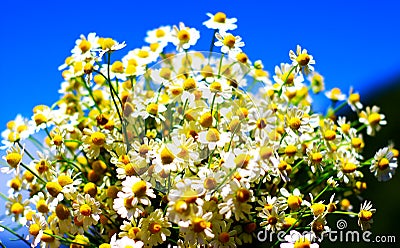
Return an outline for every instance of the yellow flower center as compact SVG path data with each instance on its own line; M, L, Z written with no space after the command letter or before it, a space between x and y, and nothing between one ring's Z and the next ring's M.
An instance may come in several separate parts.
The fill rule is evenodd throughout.
M26 125L22 124L24 125L19 125L17 128L17 132L20 133L24 131L28 130L28 129L27 125Z
M298 221L294 218L290 217L285 217L283 227L285 229L291 228L289 227L293 226L297 227L299 225L296 222Z
M63 174L59 176L58 177L58 183L63 187L65 186L73 183L73 181L70 176Z
M249 112L247 108L243 107L239 108L236 112L236 113L240 119L247 118Z
M202 127L207 128L211 127L212 126L213 118L210 112L205 112L205 113L201 115L199 122Z
M381 119L380 114L376 113L371 113L368 117L368 121L371 125L375 125L379 124L379 123Z
M206 65L202 68L201 73L201 75L205 77L212 77L213 75L213 70L211 66L210 65Z
M294 85L294 81L295 75L292 73L289 74L289 70L288 72L283 73L281 77L281 79L285 84L285 85L289 86L293 86Z
M278 165L278 169L281 171L283 171L287 169L288 165L285 161L280 161L280 163Z
M92 210L90 206L88 204L84 204L80 206L79 210L82 215L86 216L90 216L92 214Z
M116 185L110 185L112 186L108 187L106 194L107 194L107 197L114 199L116 198L119 191L118 187L114 186Z
M248 57L245 53L241 52L236 55L236 59L240 62L244 64L247 64L248 62Z
M153 115L157 115L158 111L158 104L154 103L150 103L146 108L146 110L149 114Z
M209 86L211 91L214 92L221 92L222 90L222 88L221 83L217 82L214 82L209 85L211 86Z
M210 223L209 223L203 219L199 217L196 217L192 222L193 224L193 228L194 232L198 232L197 233L201 232L208 227L209 227Z
M38 211L38 212L43 213L47 213L49 210L48 206L45 200L43 199L41 199L37 202L36 207Z
M235 44L236 40L236 38L231 34L229 34L225 36L223 40L223 44L228 47L231 48L233 48Z
M132 65L127 65L125 72L127 75L133 75L135 74L137 70L136 71L136 66Z
M24 210L24 206L20 203L18 202L16 202L12 204L11 209L10 209L13 214L16 215L22 214Z
M222 243L226 243L229 242L230 238L230 237L229 233L225 232L221 232L218 236L218 240Z
M111 38L99 38L98 42L102 49L105 50L110 49L115 45L115 41Z
M341 90L338 88L333 88L331 91L331 99L334 100L338 100L339 95L341 94Z
M146 194L147 186L146 182L142 180L139 181L133 184L132 188L132 192L134 193L136 197L140 197L145 195Z
M206 140L209 142L216 142L220 140L220 134L217 129L214 128L210 128L207 133L206 136Z
M298 130L300 128L301 124L301 120L297 117L292 117L291 119L290 117L289 124L290 128L294 130Z
M142 144L139 149L139 152L140 156L145 157L148 152L149 152L150 148L148 145L144 144Z
M311 207L311 208L313 212L314 216L317 216L321 214L325 211L325 205L321 203L314 203Z
M101 160L97 160L92 163L92 169L98 173L100 175L104 173L107 169L107 165ZM70 182L71 184L72 182L72 178ZM59 183L63 186L65 186L60 183L60 180Z
M322 159L323 158L321 153L317 152L316 153L312 153L312 157L311 155L312 159L311 157L313 163L317 164L321 163Z
M291 210L295 210L299 209L302 202L302 200L299 196L291 195L290 195L287 200L287 203L289 207Z
M378 167L380 170L384 170L388 168L389 166L389 161L388 159L384 157L385 158L381 158L378 163Z
M68 207L67 207L63 204L59 203L56 207L55 211L57 216L60 220L64 220L68 218L70 215L70 213Z
M296 60L300 66L304 66L308 65L308 64L310 61L310 56L308 54L305 53L303 54L298 55L297 59L296 57Z
M137 237L137 233L140 232L141 229L138 227L133 227L129 229L128 233L128 237L132 239L136 239Z
M175 155L171 153L169 149L165 147L162 150L160 155L162 164L168 164L172 163L175 158Z
M19 190L22 184L21 180L18 178L13 178L10 183L10 187L17 191Z
M62 142L63 144L63 139L61 135L56 134L56 135L53 136L53 141L54 145L59 146L61 146Z
M161 231L162 226L160 224L156 223L151 223L149 226L149 231L153 234L155 234Z
M156 30L155 34L157 38L160 38L165 36L165 31L162 29L160 28Z
M48 121L46 117L46 115L45 117L42 113L38 113L34 115L34 120L36 124L37 125L41 125L39 124L46 123Z
M189 42L190 38L190 33L185 29L181 30L180 30L177 35L178 38L181 43L185 43Z
M82 40L79 45L79 47L82 52L83 53L84 53L90 50L91 46L91 43L90 42L86 40Z
M129 176L135 175L136 171L134 165L131 163L126 164L124 167L125 173L128 177Z
M30 235L35 236L37 236L40 230L40 226L38 224L34 223L30 225L29 230Z
M268 210L270 213L272 211L273 205L268 203L264 205L264 209Z
M244 231L247 233L252 233L256 230L257 226L257 224L253 222L249 223L244 226Z
M349 96L349 101L354 104L355 103L359 102L360 100L360 95L358 93L354 93Z
M137 54L138 56L138 57L142 58L146 58L149 57L149 52L145 50L141 49L140 49Z
M266 127L267 125L267 120L265 118L261 118L257 120L256 125L258 129L262 129Z
M96 196L97 192L97 187L94 183L90 182L89 181L86 185L85 183L84 189L83 189L85 194L89 194L92 197Z
M240 188L237 192L236 194L236 198L239 202L243 203L248 201L249 200L251 195L249 190L248 190L244 188Z
M9 165L13 168L16 168L19 163L21 162L22 158L21 154L13 152L6 155L6 160Z
M329 141L331 141L335 139L336 137L336 132L332 130L326 130L324 133L324 138Z
M269 216L267 220L268 222L268 224L273 225L275 225L278 221L278 219L274 216Z
M216 22L221 23L225 23L226 19L226 14L222 12L218 12L214 15L213 20Z
M294 156L296 154L297 150L296 146L292 145L287 145L289 146L286 146L285 150L285 154L288 156Z
M217 187L217 182L215 178L211 177L210 178L206 178L204 181L204 187L209 190L211 190Z
M57 182L47 182L46 184L46 188L50 195L54 197L56 197L62 190L63 189L61 185Z
M295 241L294 248L308 248L312 247L309 245L311 245L310 241L306 238L304 237L299 238L296 242Z
M47 229L45 230L44 231L44 232L41 238L41 241L48 243L50 243L54 241L56 239L52 236L50 236L54 234L52 230L48 229Z
M349 126L351 125L346 123L342 125L341 128L343 132L343 133L348 134L349 131L351 126Z
M348 162L344 163L342 167L342 171L345 173L350 173L354 172L357 168L357 166L353 163Z
M135 197L128 197L130 198L125 198L124 201L124 207L128 209L130 209L134 206L132 206L132 202L134 198Z
M237 168L247 168L248 165L250 161L250 156L247 154L239 154L239 155L235 157L234 161Z
M92 73L93 69L93 65L90 63L86 63L84 66L83 71L84 69L84 73L88 74Z
M181 214L185 213L188 209L188 205L185 201L181 200L180 200L175 203L174 209L177 213Z
M123 73L124 71L124 67L122 62L120 61L116 61L112 64L111 69L111 71L115 73Z
M99 146L103 146L105 144L106 140L106 135L101 132L97 132L99 131L92 133L91 136L91 140L94 145Z
M36 163L35 167L36 169L40 174L48 170L49 166L48 167L48 162L45 160L41 160L37 163Z
M103 85L104 84L106 80L102 75L98 74L96 74L93 79L95 83L99 85Z
M196 88L196 82L193 78L189 78L185 80L184 79L183 85L183 89L188 91L189 90Z
M351 139L351 143L354 148L360 148L362 144L362 139L357 137Z
M372 218L372 212L367 210L361 210L358 216L361 219L359 220L366 221L370 221Z

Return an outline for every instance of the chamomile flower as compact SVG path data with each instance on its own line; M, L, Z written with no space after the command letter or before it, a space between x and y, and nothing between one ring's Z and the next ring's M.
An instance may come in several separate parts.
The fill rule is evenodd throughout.
M392 151L387 147L380 149L376 152L376 153L371 163L370 170L373 174L377 177L378 181L386 181L390 180L393 176L398 165L397 162L397 158L395 157L394 156Z
M236 230L232 230L231 226L231 222L219 221L220 222L213 223L212 229L214 234L217 238L210 242L210 246L217 248L235 248L236 246L235 240L235 236L238 232Z
M361 228L364 231L370 229L373 222L372 216L376 211L377 210L372 208L372 203L367 201L365 201L365 202L361 204L360 211L358 215L358 224Z
M168 219L164 215L161 209L158 209L154 212L150 213L150 215L146 218L141 219L140 225L140 239L145 243L146 247L152 247L162 243L166 241L167 237L171 235L171 231L168 228L172 226Z
M266 230L271 231L275 233L281 229L284 221L285 214L283 211L279 212L278 208L274 205L271 210L269 210L265 208L263 208L261 212L259 212L258 216L262 218L263 220L260 224L260 226L266 226Z
M222 147L228 142L230 141L230 133L226 132L224 132L220 133L217 128L208 128L210 129L201 132L197 135L199 136L198 141L202 144L207 145L208 149L213 150L217 147L221 148Z
M338 101L342 101L346 99L346 95L342 93L340 89L335 87L336 88L333 88L329 91L325 92L326 97L331 100L335 102Z
M112 52L120 50L126 46L125 42L120 43L113 39L108 37L100 37L97 41L99 45L99 49L98 50L100 51L99 55L99 59L101 59L105 53L112 53Z
M290 49L289 56L292 61L292 65L296 67L295 71L302 71L307 75L312 71L314 70L313 64L315 64L315 60L314 60L312 55L309 55L306 49L301 49L301 45L297 45L296 53L295 53L291 50Z
M385 119L385 115L379 113L380 109L379 107L375 106L371 107L367 106L365 111L362 111L359 115L359 121L365 125L367 126L367 134L371 136L374 136L376 132L380 130L382 125L386 125L388 123Z
M139 203L145 205L150 205L151 203L149 197L151 198L155 198L156 197L152 188L151 184L148 182L143 181L141 178L134 176L129 176L131 177L126 177L124 181L122 183L122 192L124 192L127 197L133 197L132 203L130 204L135 205Z
M223 32L225 31L219 31L221 32L215 34L217 40L214 45L217 47L221 47L221 52L225 54L228 54L229 57L235 58L238 53L242 52L241 46L242 47L245 45L240 36L235 36L229 33Z
M312 233L308 233L304 235L294 230L291 230L289 234L285 236L285 241L289 242L287 243L282 243L280 244L280 248L291 248L304 247L317 248L320 246L316 243L312 243L313 239Z
M285 63L281 63L280 66L275 66L275 74L273 77L274 81L280 86L282 87L283 86L291 88L300 88L303 84L304 78L302 74L299 74L294 71L292 65Z
M82 195L83 194L78 194L76 200L72 205L72 206L74 210L74 215L77 219L77 221L82 222L84 230L88 230L89 226L97 224L100 219L101 210L100 207L100 203L93 198L88 194Z
M9 200L6 204L6 214L8 215L12 215L13 222L14 221L18 221L19 218L24 214L24 210L29 208L30 201L28 200L30 199L23 200L22 196L19 192L17 195L13 195L9 196Z
M363 107L362 103L360 101L360 95L359 93L355 93L353 92L353 88L350 88L349 96L347 100L348 104L351 108L352 110L356 112L362 109Z
M147 35L144 41L150 44L155 43L166 43L170 42L171 38L171 32L172 30L170 26L159 26L161 27L148 31L147 30Z
M97 158L100 154L100 149L103 148L108 149L110 150L112 146L113 141L108 130L104 129L100 131L96 131L87 128L82 131L84 131L84 135L82 138L83 143L82 146L83 149L86 153L89 158L93 158L93 159Z
M14 172L15 175L18 175L20 171L20 164L21 164L24 153L24 147L22 150L19 146L15 145L14 146L7 150L6 155L1 158L6 161L8 165L8 167L2 167L0 170L3 173L9 174L13 172Z
M82 61L86 59L91 58L94 56L93 51L99 48L99 46L98 42L99 38L96 34L97 33L88 33L87 37L82 34L81 34L79 39L77 39L75 43L75 47L71 50L72 56L76 61Z
M191 45L192 46L195 45L197 41L200 37L200 35L199 31L194 28L190 28L185 26L185 24L181 22L180 24L179 22L179 28L176 26L173 27L172 36L172 43L175 45L178 52L189 49Z
M236 18L227 18L225 13L221 12L217 12L216 14L207 13L207 15L210 19L202 23L208 28L211 29L217 29L221 31L233 30L237 28L237 25L234 23L238 22Z

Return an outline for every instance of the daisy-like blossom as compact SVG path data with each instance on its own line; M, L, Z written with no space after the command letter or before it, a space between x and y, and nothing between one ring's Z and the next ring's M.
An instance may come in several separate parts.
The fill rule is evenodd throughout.
M215 34L217 40L214 45L218 47L221 47L221 52L225 54L227 54L231 57L236 57L236 55L242 51L241 46L242 48L245 44L240 36L235 36L229 33L223 32L225 31L219 31L221 32Z
M208 128L210 129L201 132L197 135L199 136L198 141L202 144L207 145L208 149L213 150L217 147L221 148L222 147L228 142L230 141L230 133L226 132L224 132L220 133L216 128Z
M100 219L101 210L100 207L100 203L93 198L88 194L82 195L83 194L78 194L76 201L72 205L72 206L74 210L74 215L78 221L83 223L83 228L88 231L89 226L97 224Z
M75 61L82 61L88 58L94 57L93 56L93 50L94 50L98 49L100 45L98 42L99 38L96 34L97 33L89 33L86 38L83 34L80 35L80 39L77 39L75 43L75 47L71 50L72 56L73 57ZM65 67L60 65L59 70L61 70Z
M291 230L289 234L285 236L285 241L287 241L287 243L282 243L280 244L280 248L291 248L304 247L317 248L320 246L316 243L312 243L314 239L311 233L308 233L303 236L302 234L294 230Z
M355 93L353 92L353 88L350 88L349 96L347 100L348 105L350 106L352 110L356 112L362 109L363 108L363 104L360 101L360 95L359 93Z
M170 42L171 38L171 33L172 29L171 26L159 26L161 27L151 30L147 31L147 35L145 38L145 42L150 43L148 44L157 43L166 43Z
M3 173L9 174L13 172L14 172L15 175L18 175L20 171L20 165L22 161L24 153L24 147L22 150L19 146L15 145L14 145L6 151L6 155L1 158L6 161L8 165L7 167L2 167L0 170Z
M310 73L308 77L306 78L310 81L311 85L311 88L313 92L313 93L317 94L324 90L325 90L325 86L324 77L320 74L319 73L314 71L315 72Z
M263 220L260 224L260 226L266 226L266 229L275 233L281 229L284 221L285 214L283 211L279 212L278 208L274 205L271 210L269 210L265 208L257 215L263 219Z
M141 230L139 235L141 239L145 244L146 246L151 247L155 246L162 243L166 241L168 235L170 237L171 232L168 228L172 226L168 219L164 215L161 209L157 209L156 211L151 213L148 217L141 220L140 226Z
M382 125L386 125L388 123L385 119L385 115L379 113L380 109L379 107L375 106L371 107L367 106L365 111L361 111L361 113L359 113L359 119L360 123L362 123L367 126L367 134L371 136L373 136L377 133L375 132L380 130Z
M5 206L6 208L6 214L8 215L12 215L13 222L14 221L18 221L20 217L24 214L25 209L28 209L29 207L30 202L29 199L27 199L23 200L22 196L19 192L17 195L12 195L8 197L9 201L7 202Z
M359 167L359 162L350 152L344 151L346 152L339 152L337 155L337 160L335 166L336 166L338 171L337 176L339 178L345 182L343 183L348 183L352 180L357 177L361 177L362 173L356 169L360 168Z
M99 47L98 51L99 50L100 51L99 55L99 59L101 59L105 53L112 53L112 52L120 50L126 46L125 42L120 43L111 38L107 37L99 37L98 41Z
M340 89L338 88L333 88L329 91L325 92L325 96L329 99L336 102L337 101L342 101L346 99L346 95L342 93Z
M155 198L156 196L152 188L152 185L148 182L143 181L141 178L134 176L129 176L131 177L126 177L124 181L122 183L122 192L123 192L129 197L133 197L132 203L130 204L135 205L139 203L145 205L150 205L151 203L149 197L151 198Z
M231 230L231 222L226 223L225 221L220 221L213 225L212 229L215 236L215 237L219 237L210 242L210 246L217 248L235 248L236 246L235 240L235 236L238 232L235 230Z
M285 209L290 208L290 210L295 211L299 209L302 205L305 205L310 204L305 200L303 199L303 195L301 194L299 189L294 189L292 193L288 193L290 192L285 188L281 188L280 191L280 192L282 196L277 199L282 203L282 208Z
M237 20L236 18L227 18L225 13L221 12L214 13L216 14L207 13L207 15L210 19L202 23L208 28L211 29L217 29L221 31L233 30L237 28L236 24Z
M304 85L303 84L304 78L302 74L296 73L293 69L293 65L292 65L285 63L281 63L280 66L275 66L275 74L273 77L274 81L280 86L284 86L288 88L299 88Z
M175 26L173 27L172 36L172 43L175 45L178 52L189 49L192 46L196 44L198 39L200 38L200 34L199 31L194 28L192 28L186 27L184 23L180 22L179 27Z
M213 215L213 212L209 212L202 215L194 216L191 218L190 225L187 227L180 227L180 231L185 239L186 244L197 245L201 246L207 244L209 239L213 238L215 236L212 231L211 227L211 223L210 221Z
M219 210L219 214L225 215L225 218L230 218L232 213L237 221L243 219L247 219L246 215L250 214L251 205L248 203L254 200L253 197L253 191L249 190L245 183L241 179L240 183L236 178L223 188L221 194L223 198L224 202L220 203L218 206Z
M85 152L86 152L88 157L94 159L98 157L100 153L100 149L103 148L107 149L111 149L113 142L113 141L108 130L95 131L87 128L85 129L84 130L84 135L82 138L83 142L82 147Z
M390 180L393 176L398 165L397 163L397 159L389 148L390 147L384 147L386 148L379 149L376 153L371 163L370 170L375 176L378 180L379 181L386 181Z
M297 45L296 53L290 49L289 56L292 61L292 65L296 67L295 71L303 71L306 75L315 69L311 66L315 64L315 60L314 60L312 55L309 55L306 49L301 49L301 45Z
M372 216L376 211L377 210L372 208L372 203L367 201L365 201L365 202L361 204L360 211L358 215L358 224L361 228L364 231L370 229L371 225L373 222Z

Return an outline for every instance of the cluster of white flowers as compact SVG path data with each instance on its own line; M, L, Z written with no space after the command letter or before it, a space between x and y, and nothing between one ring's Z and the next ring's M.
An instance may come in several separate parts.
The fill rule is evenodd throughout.
M240 36L229 33L236 28L236 20L219 11L204 22L204 26L215 30L211 50L203 53L191 50L200 37L200 31L181 23L177 26L162 26L148 32L145 41L149 44L130 51L120 60L116 59L113 52L124 48L126 44L91 33L77 40L71 55L60 68L64 81L60 88L61 99L52 106L39 105L34 108L31 121L20 116L8 123L7 128L2 134L4 147L8 153L3 157L6 163L0 172L12 174L13 178L8 182L7 213L16 222L28 228L28 239L34 246L57 247L61 244L69 244L73 247L151 247L163 244L169 244L181 247L234 247L256 242L256 234L262 228L275 232L309 228L311 236L284 243L281 247L318 247L317 243L310 245L310 241L319 239L323 233L330 230L326 217L340 208L358 217L362 230L369 228L374 210L371 203L364 203L358 213L352 211L348 193L360 193L365 187L361 170L366 165L380 181L391 179L397 167L398 151L391 146L379 150L373 158L365 160L361 154L364 144L362 130L372 136L387 122L376 106L363 110L359 95L351 90L348 98L337 87L325 93L332 103L325 115L312 112L312 95L325 91L324 78L314 70L315 61L308 51L297 46L296 52L289 51L290 62L276 66L272 80L260 60L252 62L242 50L245 44ZM359 117L359 121L351 123L344 117L336 117L337 111L348 105ZM35 138L38 131L46 132L44 144ZM245 90L254 87L259 90L254 94ZM24 199L22 192L28 190L30 198ZM331 200L327 203L322 202L320 197ZM218 47L222 53L212 52Z

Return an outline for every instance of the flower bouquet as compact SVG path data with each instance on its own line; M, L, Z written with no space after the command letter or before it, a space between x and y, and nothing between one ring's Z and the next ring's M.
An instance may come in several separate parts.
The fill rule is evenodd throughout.
M30 246L55 247L62 245L76 247L235 247L260 242L259 233L264 230L274 234L282 231L286 240L275 239L268 244L284 247L315 247L331 229L326 216L333 214L356 216L362 230L369 229L375 210L367 200L354 213L348 196L359 193L366 187L361 169L367 166L380 182L392 178L397 166L398 151L392 145L378 150L374 157L365 160L361 153L364 146L363 135L373 135L387 122L377 106L363 108L359 94L351 90L347 97L338 87L325 92L323 76L315 71L313 56L299 46L289 53L288 63L279 64L271 78L260 60L252 61L243 50L242 38L231 33L236 27L236 19L219 12L210 16L203 24L214 31L209 51L197 51L192 49L200 37L199 31L182 23L176 26L163 26L147 32L145 46L130 51L120 59L114 53L124 48L126 43L91 33L78 39L70 55L60 67L64 81L61 85L59 100L51 106L37 105L30 120L19 116L9 122L1 137L6 153L1 172L10 174L8 194L1 194L6 202L6 213L19 226L18 230L0 224ZM331 101L325 114L313 112L313 96L324 93ZM351 121L343 116L337 116L339 110L348 105L357 117Z

